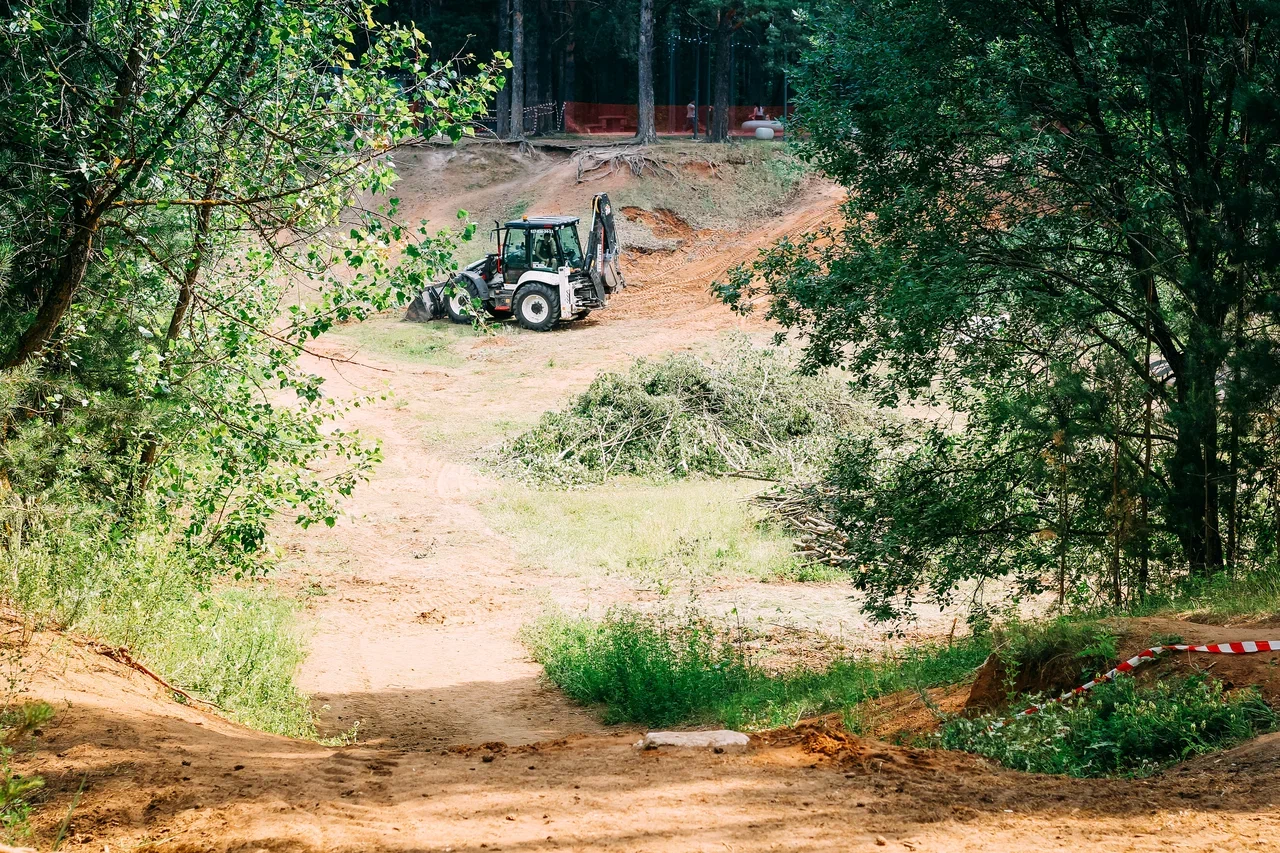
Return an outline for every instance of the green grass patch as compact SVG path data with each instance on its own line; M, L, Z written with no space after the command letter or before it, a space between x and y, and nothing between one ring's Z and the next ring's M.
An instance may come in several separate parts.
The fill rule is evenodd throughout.
M358 361L360 353L367 353L389 360L442 367L458 367L465 363L464 357L455 351L455 344L480 334L470 327L446 322L412 323L389 317L376 317L363 322L344 326L330 334L347 342L359 352L354 356Z
M1206 579L1189 579L1172 592L1150 595L1145 603L1132 610L1137 615L1173 615L1208 623L1223 623L1229 620L1245 618L1266 618L1280 614L1280 565L1257 565L1241 571L1234 577L1225 572Z
M833 568L807 565L795 556L790 536L761 520L762 513L744 500L759 485L730 480L687 480L657 485L633 478L591 488L561 491L538 490L511 484L482 505L490 524L515 538L520 553L532 563L561 574L598 573L628 577L647 587L666 593L675 585L732 576L765 580L821 581L837 579Z
M794 723L802 717L854 708L861 703L902 689L931 687L963 680L985 659L990 649L983 638L967 638L948 645L924 645L889 656L840 660L822 669L802 669L782 674L770 673L752 662L723 629L695 613L650 615L617 608L599 621L550 614L526 628L523 636L535 659L544 666L548 678L580 704L600 706L607 723L631 722L656 727L691 724L718 724L751 731Z
M1277 727L1277 713L1265 704L1255 689L1225 692L1221 684L1200 675L1141 687L1133 678L1123 678L1097 687L1084 697L1071 703L1050 705L1038 714L1018 718L1002 728L988 731L989 725L1001 715L951 720L936 740L941 747L977 753L1016 770L1084 777L1119 775L1140 776L1149 774L1170 763L1224 749Z
M53 707L41 702L15 702L11 695L0 713L0 823L0 836L10 842L27 840L30 835L29 819L32 809L31 799L44 785L44 779L37 775L24 775L15 770L12 763L15 752L34 736L40 727L54 716ZM17 685L10 683L11 692Z
M114 544L85 538L62 550L33 543L16 552L0 552L0 578L8 579L3 592L25 611L129 649L137 657L177 686L218 705L236 720L262 730L298 737L316 737L307 697L294 686L294 674L306 651L296 623L296 603L259 582L207 581L179 549L143 540Z

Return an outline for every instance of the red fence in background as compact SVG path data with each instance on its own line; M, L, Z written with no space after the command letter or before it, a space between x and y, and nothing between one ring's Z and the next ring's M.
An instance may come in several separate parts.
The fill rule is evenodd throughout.
M563 132L578 134L636 134L638 109L636 104L605 104L578 102L565 102L563 114ZM693 128L687 105L656 105L655 110L655 126L658 134L692 134ZM730 108L730 134L736 136L753 136L754 130L742 130L742 124L750 119L755 106L734 106ZM707 133L711 109L708 105L699 105L697 131L700 136ZM782 112L782 106L761 106L770 119L778 118Z

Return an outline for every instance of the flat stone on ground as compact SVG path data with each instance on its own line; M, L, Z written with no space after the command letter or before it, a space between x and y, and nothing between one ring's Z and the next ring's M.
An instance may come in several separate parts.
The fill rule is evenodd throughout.
M705 748L744 748L749 744L750 738L742 733L730 730L714 730L710 731L666 732L648 732L643 739L636 744L637 749L654 749L663 746Z

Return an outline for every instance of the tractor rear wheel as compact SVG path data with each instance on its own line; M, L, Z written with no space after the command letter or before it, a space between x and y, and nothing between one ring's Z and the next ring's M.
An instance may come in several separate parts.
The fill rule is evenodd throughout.
M457 279L451 283L453 290L452 294L444 294L445 309L448 315L453 322L461 324L472 324L473 318L472 295L466 287L467 282L462 279Z
M513 302L513 310L521 327L535 331L549 331L560 317L560 302L557 290L541 282L534 282L525 285L518 291Z

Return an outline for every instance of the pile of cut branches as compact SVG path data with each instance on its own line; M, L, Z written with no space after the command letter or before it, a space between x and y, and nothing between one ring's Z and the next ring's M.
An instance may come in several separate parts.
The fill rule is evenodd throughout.
M505 444L500 451L504 467L512 462L525 478L546 485L570 486L603 481L610 476L631 475L660 479L700 474L714 476L736 475L772 480L812 479L827 464L838 437L861 427L866 419L844 385L829 377L797 375L788 352L741 344L715 362L688 355L675 355L659 361L638 360L626 374L604 373L562 411L547 413L536 427Z
M809 562L844 569L851 568L853 559L848 553L849 536L835 523L835 488L819 483L787 483L753 496L752 501L764 509L770 519L795 536L795 548L798 555Z

